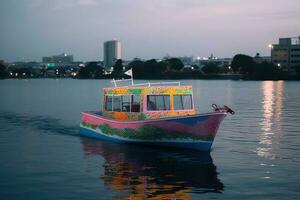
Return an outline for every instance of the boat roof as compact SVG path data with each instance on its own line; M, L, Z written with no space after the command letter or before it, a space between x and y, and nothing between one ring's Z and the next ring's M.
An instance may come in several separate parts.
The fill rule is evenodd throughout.
M105 95L117 95L136 94L188 94L192 94L192 86L183 85L179 82L154 82L138 83L134 84L132 79L126 79L122 80L115 80L111 81L114 85L113 87L109 87L103 88L104 94ZM132 84L124 85L118 85L119 82L123 82L127 81L130 80Z
M134 83L133 79L125 79L117 80L113 79L111 82L115 88L118 87L143 87L160 86L180 86L182 85L180 81L174 82L176 81L170 82L150 82L138 83ZM110 86L109 88L111 88Z

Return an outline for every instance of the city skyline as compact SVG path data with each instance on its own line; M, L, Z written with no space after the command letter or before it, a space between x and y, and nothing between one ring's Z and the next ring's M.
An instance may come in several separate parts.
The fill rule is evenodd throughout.
M0 4L0 13L1 31L0 42L1 46L0 53L0 59L10 62L15 61L40 61L43 56L66 52L73 54L75 60L87 61L92 60L103 60L103 42L115 38L122 42L123 46L122 58L129 60L138 57L146 59L155 58L160 58L168 54L172 56L207 56L213 53L219 57L231 57L238 53L242 53L253 56L258 52L262 55L270 55L268 44L276 43L277 39L281 37L291 37L298 36L300 32L299 22L300 14L297 9L300 5L300 1L292 0L284 2L277 0L272 0L242 2L235 0L227 0L220 2L215 0L211 1L205 0L201 1L191 0L140 1L134 0L113 1L103 0L67 0L63 1L31 0L20 1L12 0L2 0Z

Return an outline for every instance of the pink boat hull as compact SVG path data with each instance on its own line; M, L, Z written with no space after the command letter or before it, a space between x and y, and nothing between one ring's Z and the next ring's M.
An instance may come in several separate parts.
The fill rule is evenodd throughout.
M102 139L115 142L124 143L138 143L150 145L155 145L179 147L197 149L205 151L209 151L221 123L227 114L224 112L215 112L211 113L176 117L171 117L154 120L123 121L103 117L100 112L83 112L81 125L80 134L85 136Z

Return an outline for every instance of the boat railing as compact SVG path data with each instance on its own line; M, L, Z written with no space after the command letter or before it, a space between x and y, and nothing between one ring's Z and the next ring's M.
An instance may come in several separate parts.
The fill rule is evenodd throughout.
M146 86L150 87L151 86L168 85L175 85L180 86L181 84L181 82L180 81L174 82L153 82L139 83L135 83L134 84L133 79L124 79L116 80L114 79L110 82L114 84L114 87L120 87L137 86ZM125 82L129 82L130 80L131 84L125 85L118 85L118 83Z

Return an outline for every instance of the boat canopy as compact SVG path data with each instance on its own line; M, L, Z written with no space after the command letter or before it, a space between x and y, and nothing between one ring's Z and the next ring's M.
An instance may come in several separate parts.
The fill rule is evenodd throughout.
M119 87L117 86L103 89L103 105L102 109L105 116L115 119L122 120L138 120L157 119L166 117L191 115L195 114L195 111L193 99L193 93L192 86L183 86L179 84L177 85L168 86L164 85L152 86L149 84L147 85L135 85Z

